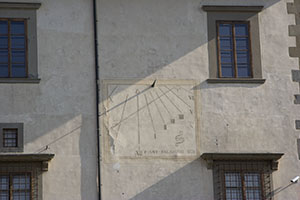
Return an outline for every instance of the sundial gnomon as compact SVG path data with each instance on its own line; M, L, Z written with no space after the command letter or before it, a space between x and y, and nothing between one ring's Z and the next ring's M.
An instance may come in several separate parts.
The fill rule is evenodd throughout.
M104 108L100 116L104 117L107 134L113 142L110 146L110 152L115 155L121 157L166 157L195 156L197 152L196 118L197 114L196 104L196 92L194 88L195 85L193 81L173 81L151 80L137 82L129 81L112 80L105 82L105 99Z

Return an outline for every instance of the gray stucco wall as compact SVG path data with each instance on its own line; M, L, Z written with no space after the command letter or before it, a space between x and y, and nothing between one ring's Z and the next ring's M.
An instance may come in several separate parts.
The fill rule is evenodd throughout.
M107 79L154 80L194 79L199 83L195 88L199 93L198 105L199 115L199 153L212 152L249 153L270 153L281 152L285 153L279 164L279 170L273 173L273 187L275 194L274 199L299 199L299 185L289 185L289 180L299 174L300 165L298 160L296 139L299 135L294 126L294 118L299 114L299 110L293 103L293 95L299 88L291 80L291 69L297 69L297 59L289 58L288 47L295 44L294 39L288 36L288 25L294 23L293 17L287 14L286 6L287 1L272 0L264 1L204 1L198 0L178 1L174 0L154 1L98 0L98 21L100 45L100 76L102 81ZM152 158L139 159L133 158L121 158L109 151L110 146L105 146L105 132L108 127L101 127L103 152L102 173L102 185L103 198L107 200L124 199L213 199L213 183L211 170L207 170L205 162L198 158L174 159ZM205 80L209 78L207 22L206 13L201 9L201 5L264 5L264 9L259 15L262 75L267 81L263 84L208 84ZM106 102L106 96L102 95L102 100Z
M273 173L273 186L276 200L295 199L299 197L300 185L290 185L289 180L300 173L300 168L297 151L297 139L300 135L295 129L295 120L300 113L297 105L293 104L294 99L293 95L298 93L298 85L292 82L291 69L298 69L298 60L288 56L288 47L295 46L295 39L288 37L288 24L294 24L294 17L287 14L285 0L256 0L252 1L232 0L220 0L216 1L192 0L181 1L173 0L98 0L98 13L100 77L101 81L125 79L133 80L192 80L197 83L193 90L197 92L197 128L195 132L199 139L196 155L190 157L122 158L112 153L111 149L115 141L105 134L106 126L101 126L102 156L102 196L104 200L134 199L139 200L184 200L213 199L213 186L212 171L206 168L206 163L198 157L205 152L249 152L253 153L280 152L286 153L279 163L279 170ZM41 2L42 6L37 12L38 56L38 69L41 80L39 84L0 84L0 123L24 122L24 152L29 153L42 152L55 154L55 158L51 161L48 172L43 173L43 200L62 199L66 200L85 199L97 199L96 149L94 72L92 10L92 2L85 0L67 0L33 1L29 2ZM266 7L259 15L262 75L267 81L263 84L209 84L205 81L209 76L207 22L206 14L200 6L207 5L262 5ZM107 99L101 94L101 109ZM105 117L99 118L103 122Z
M43 200L64 199L64 200L97 199L96 152L95 117L95 106L93 40L92 2L84 0L72 1L68 0L34 1L27 0L21 2L41 2L41 6L37 11L38 67L40 84L0 84L0 123L24 122L24 153L31 153L54 153L55 157L50 163L48 172L43 173ZM49 149L45 151L45 146L49 144Z

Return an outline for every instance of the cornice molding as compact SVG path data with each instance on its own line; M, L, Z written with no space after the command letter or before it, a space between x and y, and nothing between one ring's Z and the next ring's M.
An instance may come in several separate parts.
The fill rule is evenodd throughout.
M54 156L54 154L31 154L13 153L0 153L0 162L30 162L41 162L41 170L44 171L48 171L48 162L52 160Z
M263 10L264 6L226 6L208 5L203 5L202 8L204 11L209 12L255 12L257 13Z

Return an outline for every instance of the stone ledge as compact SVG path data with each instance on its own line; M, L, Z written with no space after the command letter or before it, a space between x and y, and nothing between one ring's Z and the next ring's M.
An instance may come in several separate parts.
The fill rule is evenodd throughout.
M262 11L264 7L265 6L221 6L207 5L203 5L202 8L204 11L211 12L257 12L255 13Z
M288 14L297 14L300 9L300 3L296 2L294 3L287 3L287 10Z
M0 162L37 162L41 162L41 167L42 171L48 171L48 162L52 160L54 156L54 154L31 154L13 153L0 153Z
M300 130L300 120L295 120L295 126L296 130Z
M289 53L290 57L300 57L300 48L298 47L289 47Z
M235 83L252 84L261 84L265 83L266 79L258 78L211 78L206 80L208 84L209 83L217 84L220 83L218 84L225 83Z
M3 83L10 83L14 84L19 83L28 83L37 84L39 83L41 79L36 78L32 79L34 78L0 78L0 84Z
M300 70L292 70L292 81L295 82L300 82Z
M14 2L16 3L8 2L0 2L0 9L36 9L40 8L41 4L42 3L30 3Z
M289 25L289 36L299 36L300 34L300 25Z
M294 104L300 104L300 94L297 94L293 96L295 97Z

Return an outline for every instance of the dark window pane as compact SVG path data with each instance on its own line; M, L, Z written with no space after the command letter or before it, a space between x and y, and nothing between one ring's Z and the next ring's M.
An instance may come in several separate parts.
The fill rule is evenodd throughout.
M0 34L8 34L8 22L6 21L0 21Z
M8 77L8 65L6 64L7 65L3 64L0 64L0 77Z
M224 35L228 35L226 36L231 35L232 35L232 25L230 24L219 24L219 34L220 36Z
M231 51L221 51L221 63L233 63L233 52Z
M235 35L238 36L243 36L248 35L248 25L246 24L235 24Z
M237 51L237 56L236 54L237 58L237 63L240 64L249 64L249 55L248 51Z
M244 175L245 181L245 186L248 187L260 187L260 174L258 173L247 173Z
M11 48L14 49L16 48L21 49L19 48L24 49L25 47L25 37L23 36L12 36L11 39Z
M4 36L0 36L0 49L7 49L8 47L8 37Z
M249 200L261 200L261 193L260 189L246 189L246 199Z
M0 176L0 190L8 190L9 188L9 177L7 176Z
M239 173L225 173L225 186L228 187L240 187L241 185L241 177Z
M234 77L234 74L233 65L228 65L222 64L221 69L222 77Z
M12 72L11 76L14 77L26 77L26 69L25 64L21 65L23 64L13 64L12 67Z
M242 200L242 189L240 188L234 189L236 188L227 188L226 191L226 200Z
M3 129L3 146L6 147L17 147L17 138L18 130L16 129Z
M25 34L25 26L24 21L12 21L11 24L11 34Z
M237 68L238 72L238 77L251 77L250 67L247 65L238 65L238 70Z
M13 54L12 59L12 63L15 64L25 64L25 56L22 54Z
M8 50L1 51L0 49L0 62L1 64L6 63L8 63Z
M17 189L25 190L30 189L30 176L29 174L26 174L22 175L14 175L13 178L13 190L19 190Z
M25 51L12 51L12 63L20 64L20 63L24 65L25 63Z
M242 50L240 49L244 50L248 50L249 49L248 38L236 38L236 49L238 50Z
M221 37L220 40L220 50L231 50L232 48L232 38L230 37Z
M9 191L0 191L0 200L9 200Z

